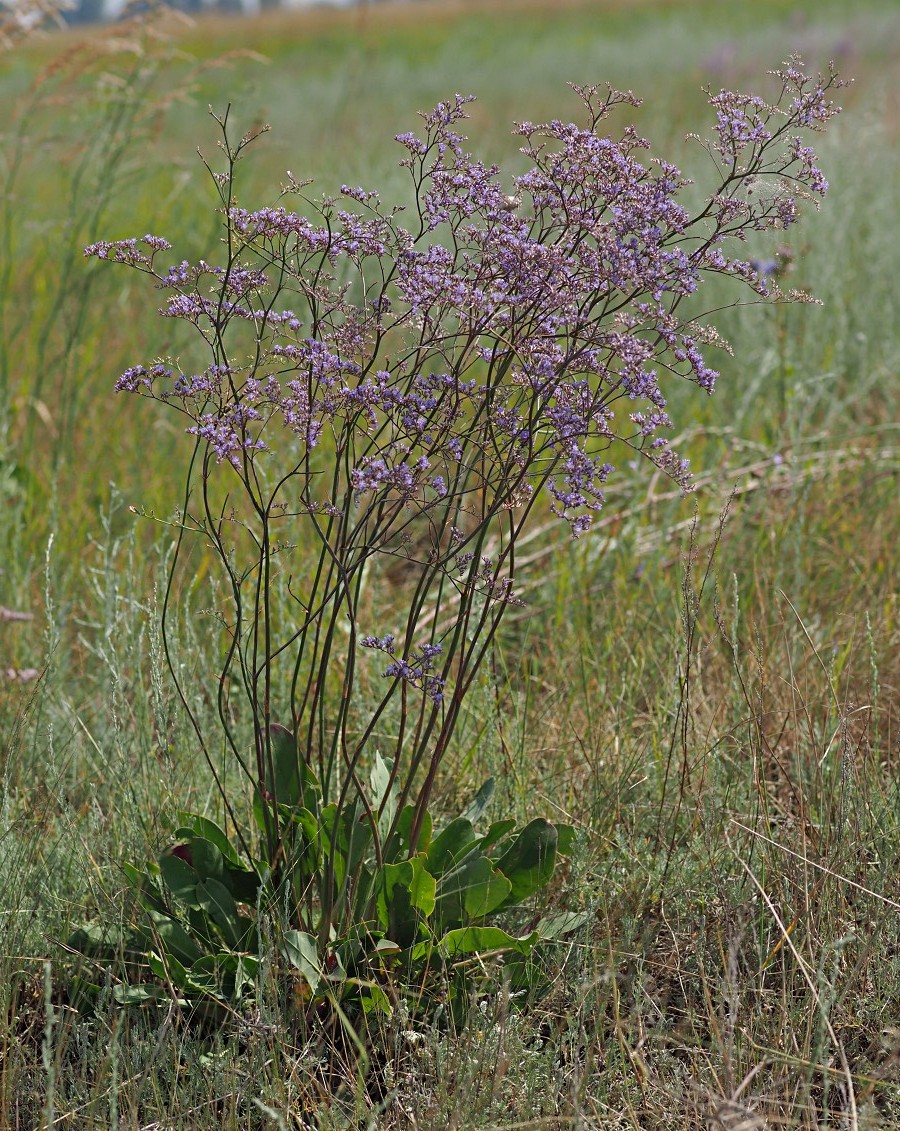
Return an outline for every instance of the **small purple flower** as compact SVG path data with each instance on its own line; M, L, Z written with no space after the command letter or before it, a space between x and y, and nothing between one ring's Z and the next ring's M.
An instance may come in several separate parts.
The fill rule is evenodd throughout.
M393 634L386 634L380 638L373 635L367 635L360 640L360 646L367 648L382 651L392 656L394 655L394 642L395 638Z
M153 256L159 251L169 249L172 245L163 238L146 234L140 241L134 238L115 241L98 241L87 246L84 250L85 257L92 257L124 264L141 269L152 269ZM150 251L150 256L143 251L139 244L145 245Z
M443 697L445 682L443 678L432 674L435 661L444 652L441 643L425 643L407 659L394 660L383 673L386 678L398 679L420 689L435 703L440 703Z
M148 369L141 365L130 368L123 373L114 386L116 392L122 391L152 394L154 382L171 378L172 370L161 364L155 364Z

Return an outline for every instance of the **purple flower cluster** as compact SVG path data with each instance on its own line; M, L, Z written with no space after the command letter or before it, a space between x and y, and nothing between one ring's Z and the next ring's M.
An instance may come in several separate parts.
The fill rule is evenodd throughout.
M726 161L737 161L747 148L767 143L773 137L768 125L771 113L766 103L758 97L742 95L723 89L719 94L710 97L710 103L716 110L716 131L718 135L717 150Z
M148 234L140 239L132 238L115 241L98 241L86 247L84 251L85 255L142 269L152 269L154 256L157 252L169 250L172 246L166 239Z
M360 639L360 646L383 652L392 658L390 663L383 673L386 678L396 679L423 691L433 703L440 703L443 697L445 686L445 679L432 673L437 660L443 653L443 646L439 643L424 643L408 658L395 658L395 638L391 633L380 638L371 635Z
M313 218L281 205L251 211L230 205L224 211L231 257L221 264L179 262L159 272L153 258L170 245L157 237L92 244L85 254L143 269L169 293L160 314L195 325L212 352L210 364L192 376L160 362L127 370L115 387L175 403L215 461L229 463L249 482L261 453L274 453L299 481L303 513L356 513L361 538L377 539L390 553L415 519L427 526L433 556L450 563L462 547L445 548L461 513L488 524L504 512L526 514L541 496L577 537L591 526L613 468L604 456L614 442L630 446L687 487L688 466L669 446L664 382L674 373L711 393L718 375L704 355L709 341L695 319L681 319L679 306L712 276L728 276L767 296L782 297L770 274L727 252L732 242L795 223L802 198L823 195L828 186L799 130L819 130L838 112L828 93L841 85L834 73L812 79L794 57L773 74L782 89L774 101L724 90L708 96L716 121L704 145L719 171L705 204L692 214L678 199L687 182L673 164L648 157L649 143L628 126L614 136L608 121L614 110L639 104L631 93L577 86L585 121L522 122L515 129L531 168L507 182L497 167L472 157L460 129L470 98L457 95L423 116L423 132L397 135L418 202L412 224L401 225L402 209L386 209L377 194L351 185L313 205ZM335 473L322 474L325 449L337 460Z

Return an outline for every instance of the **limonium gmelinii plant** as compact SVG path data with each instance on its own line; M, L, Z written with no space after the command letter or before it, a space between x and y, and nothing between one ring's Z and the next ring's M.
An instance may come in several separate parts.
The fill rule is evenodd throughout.
M550 509L575 537L586 534L603 503L611 447L625 445L686 487L689 467L669 445L665 382L685 378L711 394L717 376L703 355L716 333L682 308L710 276L735 277L760 299L791 300L730 248L754 234L794 225L800 200L824 196L828 186L802 134L821 130L838 111L829 96L840 83L834 73L810 78L795 57L773 74L780 89L773 103L724 90L709 96L716 123L704 146L714 169L712 189L693 210L679 201L688 182L668 161L647 158L648 145L631 126L611 136L612 112L640 104L631 93L577 86L584 122L521 123L515 128L531 168L510 180L468 153L460 129L470 98L457 96L423 115L420 131L397 136L416 202L410 210L386 206L375 191L343 185L338 196L314 200L292 175L277 205L250 210L237 201L234 170L254 136L231 142L226 115L218 119L225 168L211 173L221 202L222 242L212 262L168 262L169 243L159 236L92 244L85 254L146 272L166 296L159 315L191 325L205 354L195 369L167 359L128 369L115 387L162 403L182 415L194 443L178 545L193 531L212 547L229 586L219 617L225 647L216 685L222 736L253 791L262 847L251 845L235 794L220 784L244 850L276 875L299 845L316 859L292 890L292 924L325 946L336 923L366 922L377 895L364 883L381 868L419 859L431 842L430 798L469 690L508 607L521 603L515 549L531 520ZM319 809L366 829L366 852L340 854L336 838L295 823L313 785ZM222 763L196 722L212 768ZM402 590L402 603L385 593L385 579Z

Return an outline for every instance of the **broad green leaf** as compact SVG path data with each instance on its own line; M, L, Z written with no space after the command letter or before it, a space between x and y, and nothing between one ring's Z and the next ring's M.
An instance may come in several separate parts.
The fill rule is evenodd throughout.
M435 949L435 943L432 937L428 937L416 943L409 951L409 955L411 963L419 966L424 969L431 957Z
M480 852L486 853L488 849L494 846L516 827L516 821L512 819L507 819L492 823L489 827L488 831L478 842L478 847Z
M357 806L355 805L348 811L343 821L346 831L343 840L346 845L346 867L349 874L354 874L366 855L374 839L374 833L370 820L361 803Z
M426 855L426 867L432 875L438 877L453 866L478 840L471 822L467 818L459 817L451 821L433 840Z
M260 877L256 871L242 867L236 867L226 861L226 868L224 882L231 892L235 899L242 903L255 904L261 883Z
M205 956L191 967L188 972L191 988L220 999L223 997L234 998L238 995L235 976L240 967L242 957L229 951ZM242 984L246 983L245 977Z
M439 949L448 958L460 955L475 954L485 954L493 952L512 951L525 955L529 953L537 940L537 936L533 933L522 938L517 938L494 926L468 926L447 933L439 940Z
M233 949L239 949L242 941L237 907L231 894L225 886L213 878L202 880L196 887L196 897L201 908L206 912L219 928L226 944Z
M316 940L309 934L292 929L285 934L283 951L284 955L294 968L299 971L309 985L311 992L315 993L322 976Z
M315 815L308 809L300 807L291 814L291 840L294 854L307 855L311 853L317 858L321 856L323 840L323 832Z
M160 857L159 865L161 873L173 895L188 906L197 906L189 887L204 878L214 878L225 885L236 899L249 903L255 903L261 880L255 870L244 866L233 850L224 856L219 844L202 836L192 834L188 827L178 830L179 839L186 834L190 838L177 852L171 850Z
M218 946L218 933L213 929L212 934L210 929L215 927L214 921L212 925L208 915L198 904L197 908L188 908L188 921L186 927L188 933L205 947Z
M370 924L365 925L361 922L361 918L357 917L349 926L347 934L334 940L334 948L340 952L342 965L346 968L355 967L371 947L373 936L369 930Z
M422 818L417 845L417 852L427 852L432 842L433 822L430 812L426 809ZM410 828L407 834L407 844L409 844Z
M266 780L265 787L276 803L294 808L300 806L315 808L318 789L317 779L300 755L297 742L291 731L279 724L272 724L269 729L270 751L273 775L271 783Z
M294 735L286 728L278 724L273 724L269 729L269 748L272 765L264 784L274 803L281 805L296 806L300 804L302 799L302 791L299 766L299 750Z
M173 897L181 903L188 907L196 908L200 906L196 895L197 875L192 867L180 858L169 853L164 853L159 859L159 866L162 877Z
M409 856L410 836L416 813L416 807L412 805L405 805L401 811L397 820L396 828L384 847L383 856L386 863L392 863ZM423 817L417 847L417 852L427 852L432 842L432 819L430 813L426 810Z
M266 820L267 814L271 814L272 805L264 800L258 787L253 789L252 809L253 817L258 829L261 833L266 834L267 830ZM269 820L275 819L270 815Z
M209 962L194 964L188 972L188 980L186 989L193 992L218 998L222 994L221 976L213 961Z
M185 990L189 983L189 977L187 969L170 953L162 957L151 951L146 957L147 966L154 975L164 981L169 982L180 990Z
M101 986L88 978L69 972L67 980L68 991L67 995L70 1005L80 1011L85 1002L95 1002L101 991Z
M346 928L350 929L352 925L365 922L376 888L376 868L363 864L358 869L353 878L354 888L351 901L347 906Z
M495 779L491 776L483 784L477 792L475 796L459 816L469 821L474 825L477 824L491 803L495 789Z
M565 856L571 855L574 850L574 846L576 837L576 830L573 826L559 822L553 822L557 831L557 854Z
M137 891L146 877L145 873L129 862L123 862L121 866L130 886Z
M254 987L259 965L259 959L250 955L239 955L234 975L234 995L240 998L245 986Z
M202 837L214 844L219 850L227 861L236 866L243 867L242 862L236 850L225 833L216 823L209 819L198 815L182 812L177 815L181 825L173 835L173 839L182 840L197 837Z
M379 834L382 840L386 837L393 823L396 812L398 792L396 782L391 783L391 770L377 751L370 773L370 785L373 809L376 813L380 812L378 823Z
M588 912L564 912L541 919L535 926L535 933L543 940L555 940L580 929L592 918Z
M393 899L394 891L398 884L402 887L408 889L413 877L413 870L408 860L397 864L388 864L382 868L380 874L376 874L376 882L378 886L377 899L377 907L381 924L385 931L389 930L390 914L390 909Z
M155 863L148 866L147 871L142 871L126 861L122 865L122 869L132 889L135 893L142 907L146 910L153 910L164 914L168 912L165 898L159 882L159 869Z
M205 955L191 967L191 974L201 974L205 975L212 974L219 975L231 973L236 969L239 956L231 951Z
M286 873L294 887L297 899L302 900L309 888L311 882L316 883L315 878L323 862L327 841L315 816L309 810L298 808L291 813L289 823L281 829L287 864Z
M422 857L415 857L407 862L412 870L413 874L409 889L412 905L426 918L434 912L436 896L436 881L434 877L426 868Z
M421 856L396 864L385 865L376 881L379 885L376 900L377 912L383 929L403 946L410 945L414 939L420 917L426 918L434 911L436 886L435 879L425 868Z
M340 839L340 831L339 812L336 804L330 803L322 808L319 814L318 825L318 831L325 845L329 847L336 837Z
M230 858L223 856L218 845L202 836L194 836L183 847L183 853L177 855L171 851L160 858L160 869L174 895L190 906L194 906L188 887L186 868L191 869L194 884L203 878L213 878L228 888L234 898L246 903L255 903L261 881L257 872L239 862L235 865Z
M140 1005L150 1001L158 1002L170 1000L170 992L167 988L155 985L140 984L138 985L116 985L113 989L113 996L116 1002L121 1005ZM180 1006L187 1003L179 1001Z
M117 932L112 930L108 927L97 924L89 924L74 931L67 940L68 947L88 956L112 959L118 954L120 947L120 940Z
M177 921L168 916L151 911L147 912L153 923L154 930L159 943L164 947L167 955L172 955L185 966L189 966L202 957L204 951L197 942Z
M507 850L496 862L496 867L510 880L511 890L505 905L511 905L522 901L547 883L555 868L557 849L557 829L544 818L536 818L521 831Z
M360 996L363 1010L366 1014L376 1011L383 1013L389 1017L394 1013L389 996L378 986L370 983Z
M212 842L203 837L194 837L190 843L191 864L199 879L213 878L222 882L225 876L225 859L217 846Z
M346 897L348 885L365 858L373 839L373 828L360 800L356 798L346 804L340 813L334 804L323 808L319 823L323 834L323 855L330 858L333 862L335 880L338 887L338 902Z
M464 924L468 919L479 919L491 913L507 899L511 891L510 881L494 867L489 859L474 852L454 868L442 876L437 884L436 915L439 923L448 926L454 923Z
M412 902L408 887L401 882L394 886L387 900L380 896L378 900L378 912L380 921L386 931L396 938L403 947L411 945L417 934L419 918Z

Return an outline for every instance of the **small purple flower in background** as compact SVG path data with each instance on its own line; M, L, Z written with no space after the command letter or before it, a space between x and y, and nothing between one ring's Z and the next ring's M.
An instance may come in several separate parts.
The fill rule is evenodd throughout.
M749 260L750 264L757 273L763 279L767 279L775 275L778 269L778 261L774 258L760 260L756 259Z

